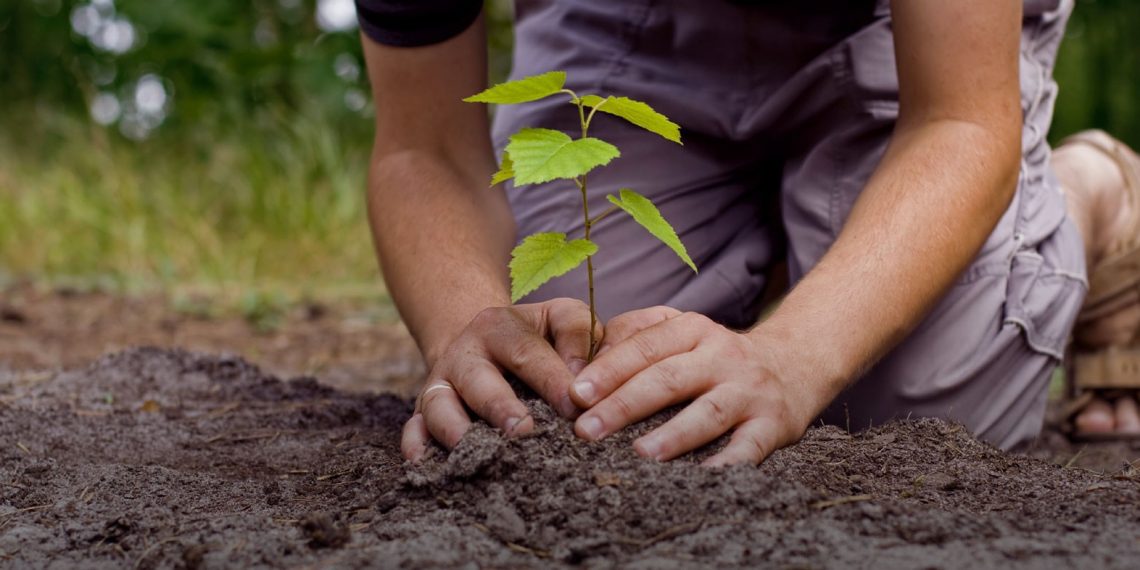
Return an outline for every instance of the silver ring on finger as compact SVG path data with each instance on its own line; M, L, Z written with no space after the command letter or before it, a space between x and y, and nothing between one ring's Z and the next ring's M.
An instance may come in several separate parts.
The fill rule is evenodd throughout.
M425 389L420 395L421 399L425 397L434 390L443 389L456 390L450 383L444 382L435 384Z

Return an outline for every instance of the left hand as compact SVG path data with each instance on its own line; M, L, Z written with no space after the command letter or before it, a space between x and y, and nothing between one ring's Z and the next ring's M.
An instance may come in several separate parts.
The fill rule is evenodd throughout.
M757 464L777 449L799 440L823 405L815 403L819 398L801 385L792 385L780 372L779 344L765 339L758 329L750 333L734 332L697 313L683 313L668 307L655 307L621 314L607 323L604 342L596 359L579 373L570 391L575 404L588 409L574 424L578 436L596 441L672 405L693 401L672 419L634 442L635 450L642 456L664 461L687 453L734 429L729 445L704 463L713 466L741 463Z

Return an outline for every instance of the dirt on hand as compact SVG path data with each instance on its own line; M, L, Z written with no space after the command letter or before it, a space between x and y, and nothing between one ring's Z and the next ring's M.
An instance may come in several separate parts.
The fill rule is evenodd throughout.
M631 440L665 419L661 416L595 445L575 438L570 425L539 402L530 401L538 430L531 436L510 440L479 423L452 453L436 450L419 466L408 465L399 456L399 430L411 412L410 402L393 396L336 391L306 377L281 382L238 358L205 356L174 350L136 349L104 357L85 370L57 374L32 382L0 382L0 563L9 567L158 568L272 567L542 567L579 564L591 567L1004 568L1074 567L1135 568L1140 564L1140 473L1133 467L1106 474L1003 453L973 439L962 427L931 419L898 423L853 435L832 427L812 429L801 443L780 451L759 468L706 469L695 464L702 454L665 464L639 459L630 448Z

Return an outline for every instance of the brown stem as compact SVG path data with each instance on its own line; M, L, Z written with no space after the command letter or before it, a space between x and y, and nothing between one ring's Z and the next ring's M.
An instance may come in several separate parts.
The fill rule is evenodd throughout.
M590 317L589 343L587 361L591 363L596 353L597 345L595 333L597 318L595 299L594 276L592 261L592 256L587 256L588 297ZM584 174L578 182L582 197L584 224L584 239L589 240L593 223L589 214L587 194L586 178Z
M586 262L589 291L588 300L590 315L589 343L587 361L591 363L597 351L597 340L595 334L597 319L594 284L594 271L592 261L592 256L587 256ZM593 223L589 214L586 175L582 175L577 182L581 193L584 224L584 239L589 240ZM582 139L588 136L589 119L585 117L584 106L581 99L577 97L577 104L582 130ZM591 111L590 117L591 119L596 108Z
M618 210L620 208L615 205L611 205L610 207L597 216L591 220L591 225L595 225L607 216L612 213Z

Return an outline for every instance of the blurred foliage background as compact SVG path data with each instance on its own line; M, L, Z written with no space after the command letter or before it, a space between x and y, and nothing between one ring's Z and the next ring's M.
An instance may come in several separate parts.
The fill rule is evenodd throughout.
M364 184L371 133L371 106L351 0L5 0L0 5L0 264L0 281L28 277L42 282L132 290L278 291L291 295L346 294L380 290L364 214ZM1056 71L1061 88L1052 139L1089 127L1101 127L1140 147L1140 44L1132 35L1140 22L1140 4L1131 0L1079 0ZM510 0L490 1L492 76L502 78L510 67Z

